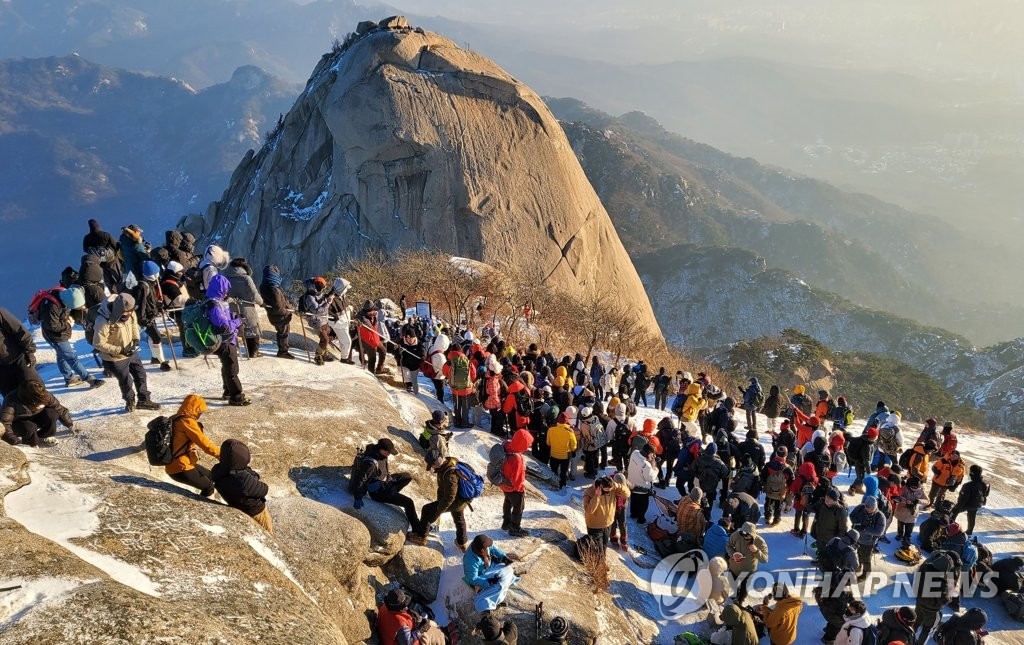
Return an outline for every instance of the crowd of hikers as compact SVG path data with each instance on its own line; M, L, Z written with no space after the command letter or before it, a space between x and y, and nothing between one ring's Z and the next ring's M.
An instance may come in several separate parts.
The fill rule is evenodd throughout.
M425 469L437 476L436 498L420 508L403 491L413 477L389 471L388 459L400 449L385 437L358 452L348 485L357 511L369 500L402 508L409 525L407 542L424 546L447 513L455 525L455 547L464 554L464 581L472 590L484 643L517 643L516 625L493 617L518 579L515 556L501 551L485 533L469 538L464 512L491 482L503 495L502 530L514 539L531 535L523 525L528 457L548 467L556 492L580 488L586 534L577 541L580 556L638 549L629 533L643 530L660 555L701 553L714 582L707 604L720 627L711 642L792 644L812 640L796 634L803 601L779 584L756 607L746 606L749 580L771 557L759 527L776 526L792 513L792 537L801 540L824 577L813 595L826 622L823 643L982 643L986 616L981 609L960 610L959 579L993 573L1002 599L1016 617L1024 614L1020 556L996 561L974 535L978 513L991 492L982 468L960 456L954 422L928 419L916 440L905 435L900 413L879 400L863 428L854 428L854 411L845 398L821 389L813 400L799 384L789 397L775 384L765 393L756 377L735 388L736 399L702 372L654 370L645 363L606 364L597 356L556 356L532 343L522 352L489 326L474 330L407 315L405 307L386 299L364 302L357 312L346 303L349 282L312 277L294 305L276 265L265 265L258 288L248 263L213 244L197 256L193 235L168 230L164 247L151 248L138 226L125 226L117 240L91 219L79 269L65 268L58 287L38 292L29 305L28 318L52 347L66 387L100 387L108 377L118 380L126 411L159 409L148 386L140 336L145 332L151 365L164 372L173 369L163 349L164 334L178 330L184 358L213 354L220 360L224 399L230 405L249 405L239 378L239 346L250 359L262 356L259 307L275 329L276 357L294 360L289 338L294 315L317 342L309 362L319 366L338 359L383 375L389 356L405 389L418 395L420 376L431 383L438 405L418 436ZM214 492L272 532L266 505L267 486L249 466L249 448L233 438L215 446L199 422L207 401L190 393L173 417L157 417L146 436L151 463L163 464L169 477L210 497ZM0 308L0 421L5 442L35 446L55 444L56 422L73 429L73 417L46 388L35 367L35 344L18 317ZM939 588L915 588L915 603L872 616L856 592L869 578L885 544L895 544L894 557L921 572L945 577ZM444 643L445 631L418 613L406 592L397 588L381 599L377 628L383 643ZM492 449L485 479L448 450L453 431L480 426L501 439ZM82 325L102 373L90 374L70 341L72 324ZM570 622L556 616L535 643L567 643ZM833 481L848 472L854 481L844 492ZM218 460L211 470L198 463L200 451ZM766 418L766 433L758 429L758 414ZM944 607L955 612L941 621Z

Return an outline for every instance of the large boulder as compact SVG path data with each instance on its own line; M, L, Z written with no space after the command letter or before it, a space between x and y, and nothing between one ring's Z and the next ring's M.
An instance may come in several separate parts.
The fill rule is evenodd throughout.
M210 205L199 234L245 256L256 267L273 260L285 275L316 275L334 267L338 258L358 257L374 249L430 248L489 264L503 271L583 295L612 292L629 305L648 331L661 335L644 288L600 200L587 179L563 131L540 97L491 61L436 34L406 29L402 19L387 19L379 29L367 29L321 60L281 127L258 152L242 160L221 200Z
M361 521L369 531L371 539L371 546L364 559L364 564L373 567L379 567L385 564L401 551L405 543L405 537L409 527L405 514L398 508L390 505L376 502L366 498L363 508L357 510L353 508L345 508L344 512Z
M32 482L5 496L5 517L0 525L0 543L7 565L0 577L0 587L14 582L23 598L4 598L10 615L0 617L0 623L13 619L5 628L4 643L79 642L150 642L180 639L183 634L197 634L197 642L257 642L281 645L298 642L345 644L347 639L288 566L273 538L245 514L152 478L109 465L35 452L27 470Z
M383 567L383 571L392 581L396 581L415 592L430 602L436 600L441 579L441 575L445 562L443 554L434 548L407 544L397 556L393 558Z

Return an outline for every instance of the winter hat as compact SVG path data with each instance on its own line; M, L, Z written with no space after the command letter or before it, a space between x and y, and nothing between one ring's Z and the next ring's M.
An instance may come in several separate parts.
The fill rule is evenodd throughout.
M906 606L902 606L896 612L897 618L905 625L914 625L917 620L916 610L912 607Z
M952 431L954 426L953 422L949 421L947 421L944 425L942 431L945 435L946 434Z
M845 539L846 538L850 544L854 544L858 542L860 535L858 531L854 529L850 529L845 535Z
M829 392L826 390L819 390L818 393L819 399L825 399L829 396Z
M794 394L797 395L801 395L805 393L805 386L801 384L802 385L796 385L794 388Z
M863 506L868 510L877 510L878 504L877 498L873 496L870 496L865 498L863 502Z
M813 449L819 451L824 449L827 445L826 441L824 437L819 436L814 439L813 444Z
M588 406L584 406L579 409L578 416L582 419L587 419L591 417L594 413L592 408Z
M946 533L948 537L953 537L957 535L961 532L961 528L958 522L950 522L946 527Z
M618 397L613 397L609 400L608 409L613 411L621 402Z
M840 396L837 400L837 404L840 406L845 406L846 404L846 400L844 396Z
M502 636L501 625L497 619L488 612L480 621L477 625L477 629L485 640L491 641L496 640Z
M935 427L937 423L935 419L934 418L930 418L925 421L925 426L928 427Z
M568 418L565 412L560 412L557 417L556 422L559 424L566 424L568 420Z
M652 434L655 429L655 423L653 419L649 418L644 420L642 434Z
M839 501L840 495L838 490L834 488L830 488L826 493L826 497L835 501Z
M689 492L689 497L693 502L698 503L704 498L703 493L701 489L695 487Z
M567 636L569 630L567 621L559 616L552 619L550 625L550 635L554 638L563 638Z
M813 415L808 418L807 424L812 427L816 428L820 426L820 419L815 415Z
M143 279L148 280L154 280L159 276L160 268L154 261L145 261L142 265L142 271Z
M184 272L184 266L176 261L170 261L167 265L167 269L170 273L177 274Z
M399 587L388 592L385 597L384 603L387 608L392 611L396 611L405 608L409 601L408 597Z
M924 443L925 452L928 453L934 452L937 448L937 445L935 441L930 439Z
M781 422L780 427L780 429L789 429L791 425L791 423L789 419L785 419Z
M740 529L740 533L745 536L751 536L756 534L756 526L751 522L744 522Z
M723 405L726 410L732 411L735 406L735 400L731 397L726 397L723 401Z
M713 442L708 445L706 449L706 453L712 455L717 455L718 447L716 443Z
M907 481L907 487L911 490L915 490L921 486L921 482L919 478L915 476L911 476Z
M785 446L781 446L777 449L776 453L778 457L780 457L784 458L788 456L788 450Z
M436 424L441 423L446 417L445 411L437 410L433 410L431 417L431 421Z
M875 440L879 437L879 432L877 428L873 427L867 429L865 433L865 437L870 440Z
M332 286L332 292L339 297L344 295L347 292L351 285L350 285L349 281L339 277L334 279Z

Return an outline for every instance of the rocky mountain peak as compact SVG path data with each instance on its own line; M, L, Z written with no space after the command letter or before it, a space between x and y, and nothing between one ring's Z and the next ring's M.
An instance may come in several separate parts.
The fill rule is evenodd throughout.
M412 28L400 16L364 24L318 63L303 93L261 150L243 158L221 200L211 205L205 218L189 218L186 223L203 236L256 263L273 262L295 278L329 270L340 257L358 256L370 249L430 248L473 259L566 289L612 289L633 306L651 331L659 331L642 284L606 212L582 170L560 126L537 94L495 64L439 35Z

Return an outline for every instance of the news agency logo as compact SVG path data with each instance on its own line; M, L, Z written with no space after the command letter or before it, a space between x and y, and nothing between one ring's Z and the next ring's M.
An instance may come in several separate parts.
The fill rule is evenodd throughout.
M711 589L711 576L707 566L709 559L706 553L701 550L696 550L683 553L672 554L660 561L653 571L651 579L651 591L657 600L660 614L664 618L672 620L701 609L707 602Z

